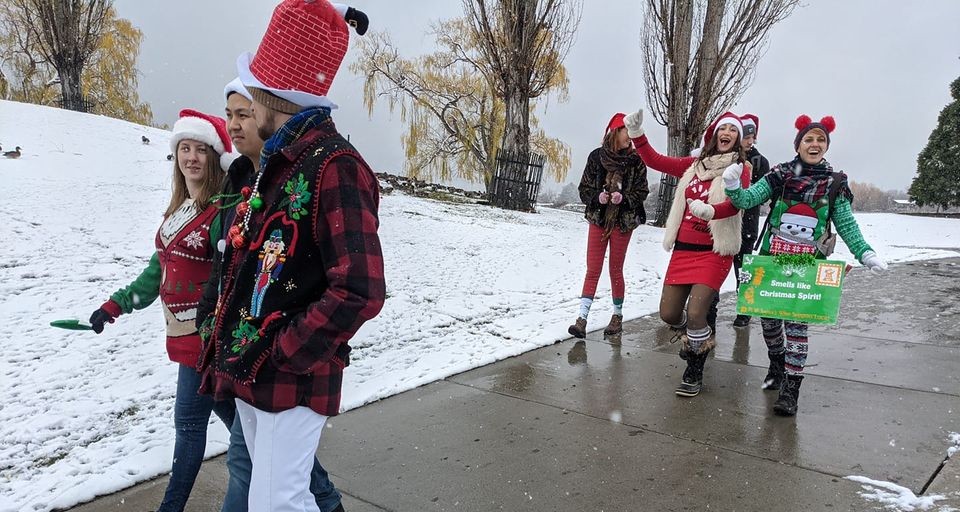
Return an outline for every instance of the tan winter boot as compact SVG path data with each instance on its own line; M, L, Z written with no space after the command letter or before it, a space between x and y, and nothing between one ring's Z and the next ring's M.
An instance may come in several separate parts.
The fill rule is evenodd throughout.
M578 317L573 325L569 326L568 331L569 334L577 338L583 339L586 335L586 331L587 319L580 317Z
M622 331L622 315L615 314L611 316L610 321L608 325L604 330L604 335L611 335L620 334Z

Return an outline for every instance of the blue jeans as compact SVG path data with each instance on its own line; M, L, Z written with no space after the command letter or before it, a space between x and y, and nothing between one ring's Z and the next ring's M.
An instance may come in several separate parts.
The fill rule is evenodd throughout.
M236 415L230 431L230 442L227 454L227 465L230 476L227 490L221 512L248 512L248 495L250 479L252 471L252 464L244 438L239 415ZM311 474L310 491L313 495L321 512L331 512L339 506L341 501L341 496L329 478L327 473L315 457Z
M179 370L174 412L174 420L176 431L174 454L171 474L163 500L157 512L182 512L189 496L202 463L206 446L207 428L211 412L215 413L228 426L233 425L235 414L235 405L232 401L216 402L211 396L198 394L201 378L194 368L181 364Z

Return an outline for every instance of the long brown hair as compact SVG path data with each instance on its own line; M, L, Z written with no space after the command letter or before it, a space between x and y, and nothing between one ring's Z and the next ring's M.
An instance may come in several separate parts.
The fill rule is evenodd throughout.
M716 133L709 139L710 140L704 148L699 157L701 161L708 157L720 154L718 150L718 137ZM747 162L746 155L742 147L741 142L742 136L738 130L738 135L734 143L734 147L738 155L738 162Z
M207 158L204 179L200 191L194 199L194 206L198 213L206 209L210 202L211 197L220 190L225 173L221 169L219 161L219 154L209 145L205 145ZM164 214L165 219L173 213L190 197L185 178L179 166L179 160L176 153L179 152L179 142L174 157L172 184L173 193L169 204Z
M618 149L615 147L616 143L616 137L620 130L625 130L625 127L621 127L608 131L604 136L602 142L602 148L603 148L612 153L617 153ZM628 139L628 144L627 148L632 147L633 143L631 139Z

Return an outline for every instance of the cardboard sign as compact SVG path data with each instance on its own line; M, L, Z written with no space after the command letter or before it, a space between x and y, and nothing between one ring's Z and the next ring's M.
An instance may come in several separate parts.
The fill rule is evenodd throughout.
M843 279L846 263L842 261L820 260L805 264L795 263L779 265L774 256L744 255L741 272L737 306L737 312L744 315L783 319L789 321L832 325L836 324L839 311Z

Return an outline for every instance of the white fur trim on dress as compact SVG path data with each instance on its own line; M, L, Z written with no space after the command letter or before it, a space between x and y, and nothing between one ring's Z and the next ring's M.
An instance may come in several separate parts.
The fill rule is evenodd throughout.
M253 56L249 51L237 57L237 69L240 80L244 86L248 88L253 87L267 91L279 97L304 108L315 107L326 107L332 110L339 107L325 96L321 96L294 90L285 90L272 88L265 85L256 78L250 70L250 66Z
M224 145L217 132L211 123L198 117L187 116L181 118L176 121L172 130L172 136L170 140L170 147L172 152L176 153L179 142L186 139L199 141L210 145L217 153L222 155L225 150Z

